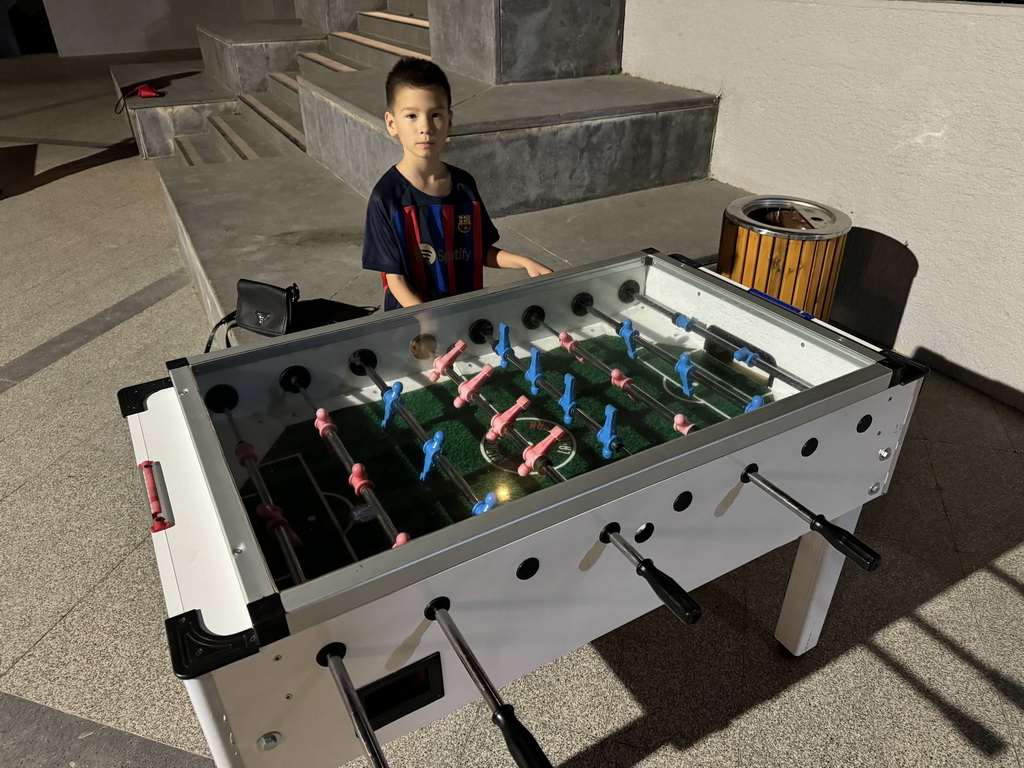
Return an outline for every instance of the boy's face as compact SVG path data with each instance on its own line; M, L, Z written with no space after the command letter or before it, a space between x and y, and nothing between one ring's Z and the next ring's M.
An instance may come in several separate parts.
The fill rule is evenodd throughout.
M385 122L390 135L398 137L407 155L425 159L438 158L452 126L452 113L444 90L438 87L424 88L399 87L394 95L393 111L385 112Z

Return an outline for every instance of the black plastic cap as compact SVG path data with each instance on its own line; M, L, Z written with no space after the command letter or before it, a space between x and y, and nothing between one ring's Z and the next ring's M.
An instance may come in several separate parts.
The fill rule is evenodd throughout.
M217 413L222 413L233 410L237 406L239 399L237 391L232 386L225 384L218 384L211 388L206 394L204 398L204 403L210 411Z
M485 344L493 335L494 329L493 325L489 320L483 319L479 319L472 323L469 330L469 336L471 341L475 344Z
M451 607L451 602L449 598L443 596L432 600L425 609L424 614L425 618L431 621L435 621L437 609L449 611Z
M930 372L930 368L910 358L890 350L883 353L885 359L880 363L892 371L889 387L900 386L923 378Z
M192 610L178 616L167 618L165 622L173 670L176 676L184 680L193 679L257 653L260 646L256 631L249 629L235 634L222 636L212 633L203 625L200 610Z
M286 368L281 374L279 378L279 384L284 391L296 394L307 389L310 385L311 381L311 374L305 367L296 365Z
M318 653L316 657L317 663L323 667L327 667L330 656L336 656L343 660L347 652L347 648L343 643L337 642L323 647Z
M156 391L172 387L171 378L162 378L156 380L126 387L119 390L117 395L122 417L140 413L146 411L146 399Z
M285 610L279 593L274 593L251 603L247 606L250 617L260 645L264 646L290 636Z
M574 315L582 317L587 315L589 308L594 305L594 300L591 294L585 292L581 292L574 297L571 303L571 308Z
M378 360L374 352L368 349L361 349L352 353L349 358L348 364L351 371L357 375L362 376L366 376L365 364L376 369Z
M539 327L546 317L546 313L542 307L538 305L532 305L525 310L522 317L522 324L529 330L533 330Z
M166 367L168 371L188 366L189 364L187 358L179 358L174 360L166 362Z
M600 542L608 545L611 541L610 534L617 534L621 532L621 526L616 522L612 522L605 526L599 537Z

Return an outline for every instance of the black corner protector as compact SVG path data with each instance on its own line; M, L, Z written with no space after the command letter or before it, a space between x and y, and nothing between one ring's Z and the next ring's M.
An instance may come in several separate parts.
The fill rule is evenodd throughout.
M120 389L117 395L122 417L140 413L145 411L147 397L157 391L172 387L171 378L164 378L130 386Z
M258 641L260 646L264 646L290 636L285 610L279 593L274 593L248 604L248 609Z
M642 252L649 255L658 255L661 253L658 249L651 247L641 249L641 253Z
M696 261L682 254L677 253L668 254L668 257L687 266L697 269L700 269L700 264Z
M890 350L882 352L884 359L881 363L892 371L889 387L901 386L925 377L930 371L928 367L910 358Z
M167 370L170 371L178 368L187 367L189 364L187 358L180 358L166 362L166 366Z
M200 611L196 609L165 620L173 671L177 677L184 680L193 679L228 665L258 652L260 644L255 630L249 629L230 635L217 635L212 633L203 625Z

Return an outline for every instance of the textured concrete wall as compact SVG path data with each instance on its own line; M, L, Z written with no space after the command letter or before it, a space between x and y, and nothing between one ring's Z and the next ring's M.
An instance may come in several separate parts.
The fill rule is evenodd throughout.
M305 25L324 32L341 31L346 31L352 28L357 14L363 11L382 10L386 9L386 0L294 0L296 16L304 21Z
M536 210L658 186L706 178L717 111L717 104L685 109L673 109L523 129L451 136L443 159L476 175L491 215L496 216ZM399 141L388 136L380 118L355 109L308 79L300 78L300 97L308 154L366 197L387 168L402 158Z
M294 0L242 0L244 20L291 19L296 18Z
M490 83L511 83L619 73L625 0L445 0L431 4L431 56L443 68Z
M294 66L295 56L300 52L322 52L326 47L326 41L322 39L243 43L229 43L201 28L198 32L198 41L206 71L235 94L263 91L267 89L266 77L269 72L289 70Z
M1024 158L1018 130L1024 110L1024 8L970 4L835 0L825 3L796 0L695 0L681 5L675 0L630 0L626 16L623 67L630 74L722 94L712 168L715 179L760 193L790 194L829 203L849 213L855 223L906 243L919 265L895 344L901 352L937 355L994 382L1024 391L1024 357L998 355L998 349L1024 349L1019 303L1024 285L1024 228L1018 223L1024 210Z
M44 0L47 13L60 56L80 56L132 52L196 48L196 24L243 19L243 0L133 0Z
M492 84L498 82L498 47L497 26L500 0L445 0L432 3L430 10L430 46L432 60L447 71L456 73Z
M501 0L499 25L500 33L499 64L500 82L509 83L618 73L620 68L623 22L625 0Z

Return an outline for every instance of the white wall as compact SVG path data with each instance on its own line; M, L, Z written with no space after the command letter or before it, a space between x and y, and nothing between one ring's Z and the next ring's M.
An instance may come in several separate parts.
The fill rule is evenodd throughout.
M1024 77L1024 7L891 0L627 0L622 68L630 74L722 95L712 166L715 178L756 192L794 195L830 204L850 214L857 226L874 229L908 244L920 263L895 346L907 354L923 347L983 376L1018 390L1024 390Z
M203 22L243 19L243 0L44 0L47 14L60 56L78 56L191 48L198 48L195 26Z

